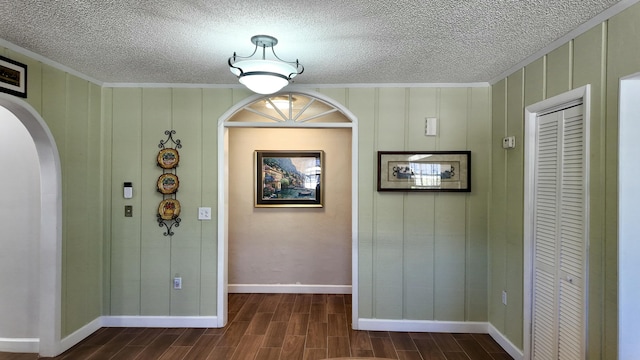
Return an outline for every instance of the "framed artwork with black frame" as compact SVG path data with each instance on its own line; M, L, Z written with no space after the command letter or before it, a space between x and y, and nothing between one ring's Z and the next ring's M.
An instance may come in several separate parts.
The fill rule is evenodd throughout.
M324 167L324 151L299 151L257 150L255 154L255 207L323 207Z
M26 65L2 56L0 56L0 91L23 98L27 98L27 67Z
M377 191L405 191L458 192L471 192L471 151L401 151L397 152L389 151L378 151L378 168Z

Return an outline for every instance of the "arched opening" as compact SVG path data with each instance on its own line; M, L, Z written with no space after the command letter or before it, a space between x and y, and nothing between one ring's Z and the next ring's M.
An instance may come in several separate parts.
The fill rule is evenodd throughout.
M61 336L61 242L62 235L61 216L61 175L59 155L52 136L42 118L30 105L23 101L7 95L0 94L0 106L8 111L24 125L35 146L40 177L39 182L40 196L35 205L39 211L37 218L39 222L38 232L32 235L37 237L36 255L38 268L37 273L37 301L34 305L36 309L31 309L36 315L35 327L38 329L32 332L38 336L34 338L27 338L5 339L4 347L23 352L38 352L43 356L53 356L58 354L60 348ZM12 206L12 204L5 204L1 206Z
M336 204L343 200L347 205L348 217L346 227L347 251L350 243L351 260L348 265L351 280L347 290L340 285L334 286L328 285L323 289L328 293L351 293L353 300L353 326L357 329L357 288L358 250L357 227L357 119L349 110L319 93L300 91L293 93L285 93L268 96L256 95L235 106L220 117L218 136L218 319L219 327L227 323L227 296L229 284L229 238L236 224L230 223L230 213L233 217L259 221L266 216L279 216L285 219L294 212L289 209L276 209L268 214L262 209L254 209L251 200L254 195L255 178L252 153L257 150L319 150L324 151L334 167L340 158L349 160L344 165L343 171L348 172L346 191L342 191L342 199L338 199L341 191L336 191L326 199L333 208L298 209L294 216L302 222L317 222L325 228L331 227L330 218L340 217L339 211L345 209ZM259 292L321 292L323 287L311 284L318 279L302 274L297 274L301 280L291 277L284 277L282 282L269 277L263 282L273 288L266 291L264 285ZM237 181L243 181L248 191L243 202L244 210L236 210ZM287 238L303 238L306 230L301 229L297 222L289 230L298 234L283 236ZM292 244L285 241L275 245L283 251L283 256L288 256ZM314 228L310 237L307 245L295 243L303 247L313 246L314 238L320 236L318 228ZM240 160L244 162L242 175L236 174ZM325 180L328 187L335 183L336 175ZM289 267L279 272L290 273L299 271ZM340 148L345 140L349 142L348 147ZM268 268L270 259L265 259L264 268ZM240 158L236 156L238 151L245 152ZM242 277L234 275L234 281ZM277 236L271 240L278 241Z

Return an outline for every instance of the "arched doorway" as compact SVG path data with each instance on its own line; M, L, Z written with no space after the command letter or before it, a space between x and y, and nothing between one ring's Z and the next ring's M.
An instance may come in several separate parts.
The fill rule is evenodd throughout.
M357 224L358 214L357 169L358 133L356 117L347 109L324 95L309 91L299 91L294 93L283 93L267 96L258 95L250 97L233 107L220 117L218 124L218 269L217 303L218 326L223 327L227 321L227 302L229 266L228 246L229 236L229 210L230 206L229 187L229 138L230 130L236 128L304 130L317 129L350 129L351 152L350 167L350 196L351 218L350 229L351 251L351 283L353 327L357 329L358 300L358 237Z
M38 274L38 308L32 310L37 313L37 332L38 338L26 342L19 338L15 343L18 349L25 352L36 351L43 356L54 356L58 354L61 344L61 249L62 230L61 213L61 172L59 155L53 137L41 116L28 104L24 101L8 95L0 94L0 106L6 109L16 117L25 127L33 140L36 150L40 174L40 212L38 262L39 269Z

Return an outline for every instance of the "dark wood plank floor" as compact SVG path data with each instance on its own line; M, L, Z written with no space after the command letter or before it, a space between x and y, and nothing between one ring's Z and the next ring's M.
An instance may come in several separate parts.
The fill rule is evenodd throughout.
M373 357L406 360L493 360L512 359L488 334L464 334L355 331L351 329L351 295L273 294L229 294L229 324L223 329L123 328L102 328L68 351L52 359L128 360L186 360L191 359L214 360L314 360L338 357ZM38 359L36 354L22 354L0 353L0 360L27 360Z

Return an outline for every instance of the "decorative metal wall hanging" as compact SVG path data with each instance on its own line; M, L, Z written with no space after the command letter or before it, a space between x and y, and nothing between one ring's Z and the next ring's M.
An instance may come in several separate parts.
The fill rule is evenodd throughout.
M167 139L161 140L158 146L161 149L157 156L157 165L161 168L163 172L159 177L156 184L158 192L162 194L163 199L158 206L157 221L160 227L165 227L164 236L170 236L174 235L173 228L178 227L181 221L180 216L181 206L176 196L179 186L179 179L177 175L177 169L180 159L178 151L182 146L181 141L173 139L173 135L177 132L174 130L167 130L163 133L167 135Z

